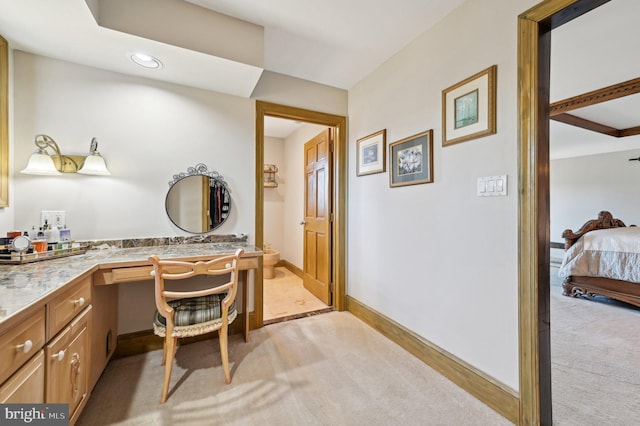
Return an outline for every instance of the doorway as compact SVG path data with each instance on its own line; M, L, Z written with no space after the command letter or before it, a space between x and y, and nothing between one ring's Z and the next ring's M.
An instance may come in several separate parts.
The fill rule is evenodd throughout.
M256 221L255 225L256 233L255 242L257 247L264 247L265 241L264 209L265 191L263 180L265 153L265 118L270 117L299 121L332 128L335 133L333 148L333 167L331 171L332 189L330 196L331 206L331 214L330 231L332 236L330 246L330 280L333 291L333 309L340 310L346 310L345 256L346 244L346 172L347 168L346 159L346 117L317 112L308 110L260 101L256 101ZM263 260L261 259L254 280L254 312L251 319L252 328L258 328L264 326L264 289Z
M336 128L301 121L265 116L264 121L264 194L263 321L267 324L298 318L331 310L329 282L331 240L330 223L332 181L330 172L333 166L332 154L329 148Z
M519 127L518 131L519 161L519 187L521 192L519 200L519 342L520 364L520 425L552 425L551 384L550 320L550 301L549 282L550 278L549 131L550 48L551 30L596 8L610 0L547 0L520 15L518 19L518 89Z

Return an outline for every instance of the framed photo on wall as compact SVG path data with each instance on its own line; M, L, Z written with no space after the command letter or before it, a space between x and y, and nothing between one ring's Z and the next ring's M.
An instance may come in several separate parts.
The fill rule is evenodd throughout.
M386 172L386 129L382 130L357 140L357 176L361 176L371 174Z
M429 183L433 182L433 130L430 130L411 136L390 144L390 186L393 187Z
M442 91L443 123L443 146L447 146L496 133L496 90L497 66L494 65Z

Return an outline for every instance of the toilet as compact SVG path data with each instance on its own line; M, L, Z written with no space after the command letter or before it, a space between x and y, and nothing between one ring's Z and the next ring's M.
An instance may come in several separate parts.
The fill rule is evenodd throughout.
M277 250L271 249L265 249L263 252L263 278L268 279L272 279L275 275L274 268L280 259L280 254Z

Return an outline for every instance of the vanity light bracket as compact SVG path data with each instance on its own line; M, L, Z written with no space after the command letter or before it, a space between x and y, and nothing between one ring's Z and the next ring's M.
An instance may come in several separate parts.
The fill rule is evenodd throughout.
M75 173L101 175L111 175L97 150L98 145L97 138L92 138L90 148L90 152L88 156L76 155L66 155L62 154L60 148L53 138L44 134L38 134L35 138L35 144L38 148L32 156L50 156L52 162L55 168L52 172L31 169L31 163L21 172L27 174L46 174ZM101 163L96 169L94 161L90 168L86 167L83 169L90 157L100 157ZM54 153L50 155L47 149L51 149Z
M47 135L42 134L36 135L35 144L39 149L40 153L47 154L46 148L54 149L55 155L51 155L52 159L57 170L63 173L76 173L81 165L84 161L85 156L67 155L63 155L61 152L59 147L55 141Z

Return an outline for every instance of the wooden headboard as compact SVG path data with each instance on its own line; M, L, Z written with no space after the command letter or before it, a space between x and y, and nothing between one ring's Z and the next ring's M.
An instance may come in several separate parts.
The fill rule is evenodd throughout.
M569 229L565 230L562 234L562 236L565 240L565 249L569 249L581 236L593 230L623 227L627 227L621 220L613 218L612 214L607 211L602 211L598 213L598 217L599 218L587 221L576 233Z

